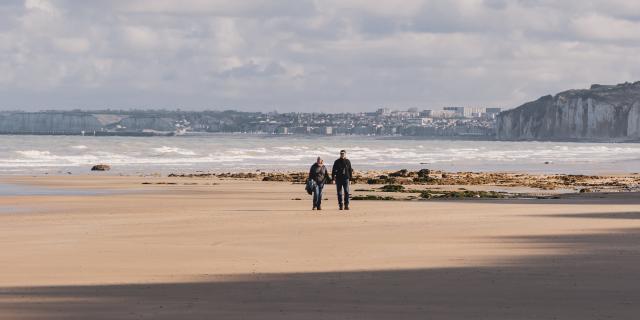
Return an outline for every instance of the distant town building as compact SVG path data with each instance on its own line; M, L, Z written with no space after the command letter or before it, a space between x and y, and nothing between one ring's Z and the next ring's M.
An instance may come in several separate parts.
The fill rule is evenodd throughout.
M429 118L410 118L412 119L407 119L405 123L410 126L424 126L429 124L432 123L433 119Z
M391 109L389 108L379 108L376 112L377 115L390 115L391 113Z
M458 112L451 110L433 110L431 113L431 118L438 118L442 119L451 118L460 117Z
M464 117L465 109L464 107L444 107L443 110L445 111L449 111L453 113L455 117Z
M499 108L472 107L445 107L444 110L454 112L456 115L456 117L465 118L479 118L484 116L487 114L495 114L499 113L501 109Z

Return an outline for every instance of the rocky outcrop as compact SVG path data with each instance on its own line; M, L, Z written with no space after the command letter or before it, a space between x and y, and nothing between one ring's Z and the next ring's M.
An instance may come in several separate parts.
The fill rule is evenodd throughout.
M98 165L94 165L91 169L91 171L109 171L111 168L111 166L106 164L96 164Z
M500 113L497 120L497 139L502 140L558 140L581 141L640 141L640 82L615 85L592 85L590 89L565 91L553 96L549 95L511 110Z

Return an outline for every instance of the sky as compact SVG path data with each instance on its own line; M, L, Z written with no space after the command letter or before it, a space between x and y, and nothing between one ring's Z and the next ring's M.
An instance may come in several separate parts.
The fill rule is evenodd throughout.
M640 1L634 0L423 0L242 0L130 0L126 1L34 0L1 0L0 5L0 110L14 110L130 108L180 108L184 110L233 109L250 111L317 112L368 111L381 107L398 108L438 109L445 106L478 106L512 108L541 96L573 88L586 88L594 83L609 84L640 81Z

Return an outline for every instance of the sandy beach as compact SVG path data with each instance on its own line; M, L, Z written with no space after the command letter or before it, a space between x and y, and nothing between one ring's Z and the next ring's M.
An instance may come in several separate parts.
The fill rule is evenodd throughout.
M333 186L327 186L323 212L312 211L310 198L299 184L244 179L161 177L82 176L1 177L4 190L21 190L0 197L0 319L464 319L634 319L640 312L640 276L636 271L640 258L640 195L630 192L574 194L552 199L353 201L351 211L338 211ZM372 187L359 184L352 189Z

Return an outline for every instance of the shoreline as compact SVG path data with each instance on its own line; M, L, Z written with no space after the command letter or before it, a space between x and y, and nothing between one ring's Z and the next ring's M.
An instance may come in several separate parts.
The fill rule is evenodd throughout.
M374 170L356 172L352 181L351 193L355 200L386 200L451 199L487 198L494 199L551 198L561 195L588 193L609 193L640 192L640 174L588 175L560 174L531 174L508 172L449 172L437 170L422 169L415 171L403 169L399 170ZM186 173L154 174L113 174L108 171L83 174L35 175L0 175L0 183L12 183L12 181L27 181L38 184L38 180L90 180L103 178L141 179L140 187L157 185L176 186L180 185L185 186L211 185L211 180L230 180L260 182L270 182L302 185L306 180L307 173L303 171L288 170L278 171L265 171L257 170L252 172L222 172L218 173L199 171ZM40 193L61 193L57 190L39 190ZM101 189L99 185L93 187Z

